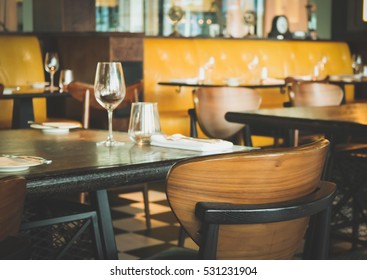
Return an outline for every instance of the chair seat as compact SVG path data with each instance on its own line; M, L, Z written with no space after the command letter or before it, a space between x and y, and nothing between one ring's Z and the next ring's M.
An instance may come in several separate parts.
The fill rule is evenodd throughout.
M194 250L180 247L172 247L168 249L158 253L146 259L151 260L197 260L199 257L199 252Z
M0 260L23 260L30 259L31 253L31 242L28 238L19 236L10 236L5 239L1 241L0 242Z

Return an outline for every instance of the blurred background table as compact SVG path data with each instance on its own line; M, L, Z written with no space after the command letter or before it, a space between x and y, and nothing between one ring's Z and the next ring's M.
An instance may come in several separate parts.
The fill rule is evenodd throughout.
M12 126L12 128L29 128L28 121L34 121L34 113L33 98L55 98L66 97L70 96L68 93L56 91L50 92L50 91L31 89L25 89L23 90L17 90L10 94L4 94L0 95L0 99L12 99L13 101Z

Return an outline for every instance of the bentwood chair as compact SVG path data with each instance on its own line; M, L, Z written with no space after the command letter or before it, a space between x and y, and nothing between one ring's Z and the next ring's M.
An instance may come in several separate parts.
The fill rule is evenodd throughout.
M67 89L71 96L76 100L83 104L83 119L82 117L83 128L87 129L90 125L90 119L91 115L90 110L91 108L102 112L105 114L105 110L96 100L94 96L94 86L86 83L78 82L73 82L68 85ZM132 102L138 102L140 97L142 96L143 86L143 81L139 81L137 82L126 86L126 95L123 101L116 109L120 109L128 107ZM146 225L147 229L151 229L150 214L149 204L148 189L148 184L138 184L136 185L132 185L128 188L124 188L124 192L132 192L141 191L143 195L144 207L146 218Z
M329 243L329 229L331 204L336 188L334 183L320 181L320 178L329 144L327 140L323 139L303 146L214 155L181 161L172 167L167 178L166 192L168 201L173 212L187 233L199 247L200 259L292 259L306 236L305 247L303 253L303 258L322 259L328 257ZM179 247L179 251L159 254L152 259L180 259L184 249ZM185 253L183 258L192 258L194 254Z
M105 113L105 109L97 102L94 96L94 86L90 84L74 81L66 87L72 98L83 104L83 113L82 118L83 128L87 129L90 127L91 109ZM139 81L132 84L126 86L126 95L123 101L115 110L122 109L127 107L134 102L138 102L140 97L142 96L143 88L143 81Z
M225 139L237 142L235 138L236 138L242 129L244 132L244 141L247 146L252 146L251 135L249 129L249 127L242 124L231 123L225 120L225 113L229 111L234 111L238 110L242 111L249 110L254 110L259 108L261 103L261 96L255 91L249 88L225 87L200 87L193 92L194 108L189 110L190 120L190 133L192 137L197 137L197 133L196 122L207 137L214 138Z
M28 259L30 256L30 244L29 240L22 238L18 235L22 218L24 205L26 194L26 182L24 178L17 176L5 177L7 178L0 179L0 259Z
M342 89L338 85L330 84L326 80L320 81L306 81L298 80L292 77L286 77L285 82L288 88L288 93L291 106L298 107L314 107L329 106L340 105L342 101L344 94ZM294 145L298 145L299 139L299 131L295 129L294 134Z

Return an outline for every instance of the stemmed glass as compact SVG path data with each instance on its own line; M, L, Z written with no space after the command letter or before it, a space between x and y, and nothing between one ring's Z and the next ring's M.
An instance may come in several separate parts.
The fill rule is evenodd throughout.
M55 52L47 52L45 56L44 65L45 69L49 74L50 72L50 86L47 88L51 91L57 90L58 88L54 86L54 76L55 72L59 69L59 61L58 54Z
M259 58L256 54L250 62L249 62L247 66L250 72L250 77L251 77L249 82L253 84L255 84L259 82L259 81L255 72L258 67L259 63Z
M118 145L123 143L115 141L112 134L112 121L113 111L123 100L126 94L126 89L122 66L120 62L99 62L97 65L94 88L95 92L95 97L98 103L107 110L108 114L108 122L109 134L107 140L96 144L102 144L106 146L113 146Z
M352 57L352 66L354 74L358 74L361 73L363 66L362 59L361 55L359 55L353 54Z

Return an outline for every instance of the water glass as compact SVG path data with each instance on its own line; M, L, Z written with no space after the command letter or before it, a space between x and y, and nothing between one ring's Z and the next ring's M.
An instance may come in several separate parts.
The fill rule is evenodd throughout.
M66 91L64 90L68 87L66 86L71 83L74 79L73 75L73 71L69 69L65 69L60 72L59 85L60 91Z
M161 133L160 127L160 123L158 111L158 107L157 103L145 102L138 102L136 103L132 103L128 134L131 140L140 145L150 144L150 139L152 135Z

